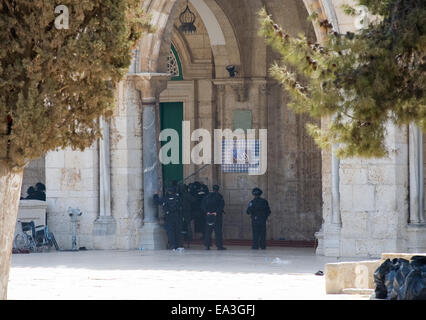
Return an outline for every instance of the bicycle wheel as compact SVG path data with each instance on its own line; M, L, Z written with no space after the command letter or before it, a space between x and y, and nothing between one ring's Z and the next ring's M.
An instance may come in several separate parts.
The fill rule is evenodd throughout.
M29 240L27 236L23 234L17 234L14 240L14 245L16 249L26 249L26 250L30 249Z

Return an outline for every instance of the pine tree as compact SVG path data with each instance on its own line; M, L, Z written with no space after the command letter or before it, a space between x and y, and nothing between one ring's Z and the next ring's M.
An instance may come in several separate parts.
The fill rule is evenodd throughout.
M127 72L132 56L132 50L143 33L150 30L148 19L138 0L0 0L0 298L5 300L13 238L13 232L17 216L23 168L32 160L40 157L52 150L69 147L82 150L101 137L98 120L101 116L107 119L111 116L114 103L114 91L117 84ZM60 4L68 9L68 27L63 21L55 10Z
M312 20L328 31L324 43L310 43L304 35L292 37L272 20L265 9L260 12L262 26L260 32L265 38L267 43L280 53L282 60L271 67L270 72L283 86L289 92L292 99L290 107L297 112L310 114L313 118L332 117L330 127L322 129L310 123L306 128L321 148L328 148L332 144L338 145L337 155L342 158L359 156L366 158L383 157L389 154L385 144L386 126L391 123L401 127L413 122L426 131L425 73L426 69L426 2L422 0L359 0L359 5L364 5L379 19L358 33L340 34L334 31L328 20L320 21L313 15ZM347 5L345 11L349 14L354 14L355 10Z

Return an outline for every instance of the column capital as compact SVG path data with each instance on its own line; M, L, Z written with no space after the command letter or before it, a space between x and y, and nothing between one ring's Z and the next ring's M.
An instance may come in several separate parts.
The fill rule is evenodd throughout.
M127 79L134 82L137 90L138 90L142 93L142 97L143 101L148 101L155 102L159 96L161 92L167 88L167 81L171 79L171 74L165 73L137 73L133 74L128 74Z

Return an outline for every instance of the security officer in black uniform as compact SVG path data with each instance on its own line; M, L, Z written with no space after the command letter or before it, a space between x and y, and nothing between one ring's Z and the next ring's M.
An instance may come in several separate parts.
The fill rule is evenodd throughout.
M187 242L189 248L189 244L192 239L192 227L191 223L192 219L191 214L192 207L196 200L194 196L188 191L188 186L184 184L179 184L179 196L181 200L182 206L182 216L181 214L182 222L182 230L183 240Z
M252 249L266 249L266 222L271 212L269 205L267 200L260 197L263 193L261 189L255 188L251 191L255 198L250 202L247 210L247 214L251 216L252 223L253 241Z
M205 215L205 238L204 236L205 248L206 250L210 250L211 242L211 236L213 229L215 233L215 239L217 250L226 250L222 243L222 226L224 206L225 205L223 197L219 192L220 187L217 185L213 185L213 192L209 193L202 201L202 209Z
M165 217L165 224L168 240L169 245L169 249L175 250L182 247L181 236L181 232L182 228L181 223L181 214L182 206L180 197L176 193L175 187L169 187L165 196L161 198L158 196L158 192L155 193L154 198L154 203L157 205L162 205Z
M202 202L205 197L209 194L209 190L206 185L197 181L190 185L190 190L191 194L195 197L196 201L194 202L192 210L192 214L194 222L194 229L195 233L201 233L203 239L205 239L204 234L205 236L205 217L204 213L202 209Z

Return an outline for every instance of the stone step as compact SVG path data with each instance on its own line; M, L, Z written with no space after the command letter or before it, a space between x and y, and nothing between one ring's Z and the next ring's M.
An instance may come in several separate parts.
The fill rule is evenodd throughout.
M373 260L371 261L345 262L326 264L325 269L326 291L327 294L342 294L344 289L350 288L365 289L374 289L374 280L373 275L376 269L381 265L382 261L380 260Z
M370 289L364 288L365 289L355 288L346 288L342 290L343 292L343 294L363 295L367 295L371 296L375 291L374 289Z

